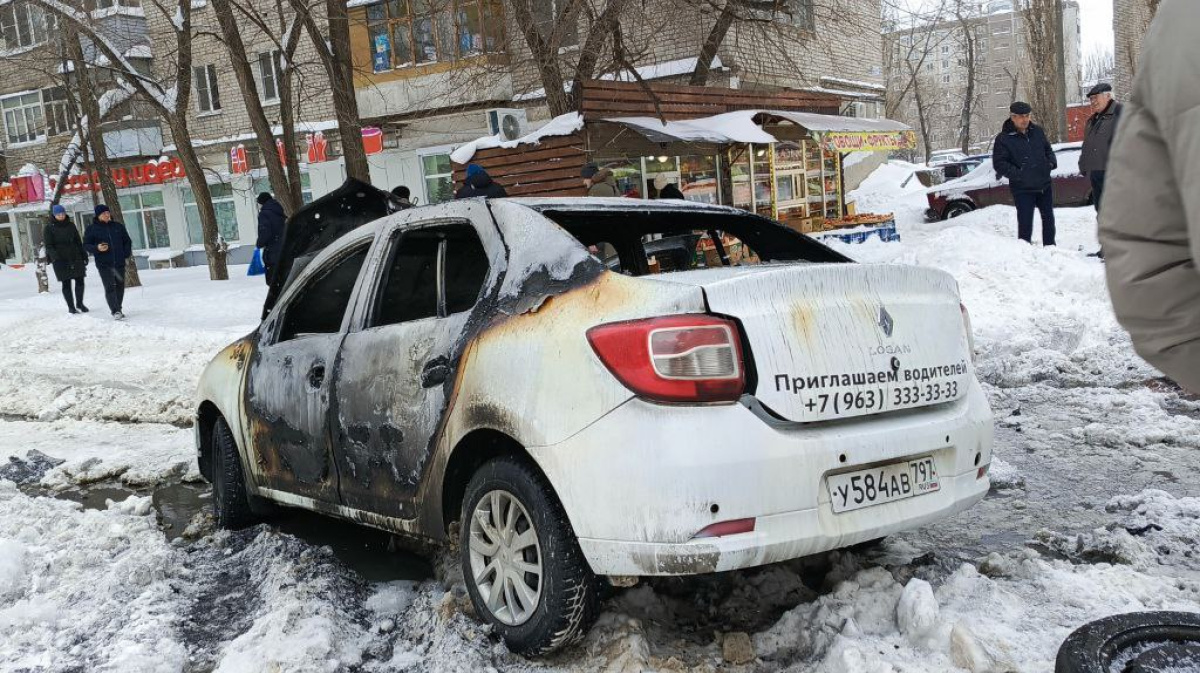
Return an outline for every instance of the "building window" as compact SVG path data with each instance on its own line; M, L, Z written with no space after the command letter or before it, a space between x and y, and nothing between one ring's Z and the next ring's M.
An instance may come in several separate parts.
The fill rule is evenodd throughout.
M209 185L211 201L215 211L219 234L227 242L237 241L240 237L232 186L227 183L215 183ZM182 187L182 193L189 244L199 245L204 243L202 224L194 193L189 187Z
M557 17L562 15L563 5L569 0L534 0L532 7L532 14L543 36L548 38L554 30ZM577 15L565 16L563 20L568 24L563 32L559 47L570 47L578 45Z
M69 101L64 87L55 87L42 90L42 96L44 115L48 135L53 136L62 134L72 131L75 127L73 115L71 114Z
M151 191L120 196L119 201L128 232L133 242L134 249L169 248L170 244L166 214L161 191Z
M140 0L88 0L85 5L89 11L105 10L117 7L124 7L135 8L141 6Z
M949 54L950 52L950 47L946 45L942 45L941 50L942 54Z
M814 0L788 0L786 4L790 13L791 24L804 30L815 31L815 23Z
M946 84L950 83L950 75L943 75L942 79L943 83L947 83Z
M221 105L218 86L217 73L214 65L192 67L197 99L197 104L200 112L216 112L221 110Z
M17 0L0 6L0 35L2 35L5 51L12 51L32 47L45 42L49 33L55 26L54 16L43 12L40 8L34 7L22 0Z
M942 69L948 69L950 64L949 59L944 59L946 60L942 60Z
M10 146L19 144L45 141L45 135L40 94L36 92L17 94L0 99L0 107L3 111L7 142Z
M279 80L282 68L281 51L276 50L257 54L257 81L260 97L263 102L272 103L279 101Z
M927 64L926 65L925 69L928 71L933 71L934 69L934 64L931 62Z
M448 154L437 154L421 156L426 196L428 203L433 204L453 200L453 184L451 160Z
M311 179L309 173L301 172L302 203L307 204L313 202L313 195L311 185ZM268 177L261 177L254 181L253 193L256 195L263 192L269 192L273 193Z
M391 0L367 7L368 34L374 73L412 65L446 61L488 53L497 53L503 50L503 14L499 0Z

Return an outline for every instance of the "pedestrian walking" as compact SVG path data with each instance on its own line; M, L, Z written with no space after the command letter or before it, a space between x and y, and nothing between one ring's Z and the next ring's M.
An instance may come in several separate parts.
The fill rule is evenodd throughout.
M272 273L277 264L281 254L286 222L286 216L281 204L268 192L261 192L257 198L260 209L258 215L258 233L256 241L256 247L262 250L261 256L263 264L266 270L264 277L268 285L271 283Z
M77 228L67 215L66 209L62 205L56 204L51 207L51 217L43 232L43 241L47 258L53 268L56 279L61 283L63 296L69 312L73 314L90 312L84 303L85 280L88 256Z
M600 168L596 163L588 163L583 167L581 174L585 186L588 190L588 196L595 197L619 197L620 193L614 175L610 170Z
M1107 83L1099 83L1088 92L1089 105L1093 113L1085 126L1085 137L1082 148L1079 166L1081 171L1088 177L1091 184L1093 205L1098 213L1100 209L1110 151L1123 106L1113 98L1111 85ZM1103 249L1089 255L1103 258Z
M1010 105L1010 119L1005 121L1002 131L995 139L993 151L993 163L997 174L1008 179L1018 218L1018 235L1021 240L1032 243L1033 215L1035 209L1040 213L1042 224L1042 243L1046 246L1054 246L1056 233L1051 173L1057 166L1056 156L1043 130L1032 122L1032 108L1028 103L1017 101Z
M125 270L127 262L132 254L132 242L124 225L120 222L113 219L109 206L102 204L95 206L93 220L85 230L84 247L93 256L104 287L106 301L114 319L121 320L125 318L123 311L123 301L125 285Z
M654 185L658 194L657 198L661 200L685 200L684 195L677 185L670 181L668 177L664 175L657 175L654 180Z
M1107 164L1105 204L1099 215L1099 234L1106 261L1107 281L1116 317L1130 334L1137 353L1185 388L1200 394L1200 184L1200 70L1200 40L1195 39L1195 27L1200 24L1200 4L1192 0L1163 0L1143 43L1137 74Z
M411 193L409 187L402 185L392 188L391 193L393 202L399 210L406 210L415 206L410 199Z
M476 197L497 198L507 197L506 190L492 179L485 169L477 164L469 164L466 173L466 184L456 192L455 199L470 198Z

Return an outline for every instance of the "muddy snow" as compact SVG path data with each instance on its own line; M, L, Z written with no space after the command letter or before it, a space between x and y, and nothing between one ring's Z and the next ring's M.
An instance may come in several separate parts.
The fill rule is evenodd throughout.
M508 653L473 616L463 587L434 580L429 564L379 533L310 515L286 514L270 524L234 533L214 531L188 428L196 377L215 350L252 329L266 288L237 267L230 282L208 282L205 268L143 272L144 287L126 293L127 322L109 320L98 280L89 276L89 315L67 315L58 292L38 296L32 270L0 270L0 670L57 671L820 671L835 672L1050 671L1059 644L1073 628L1104 615L1144 609L1200 610L1200 399L1186 395L1135 356L1109 307L1100 262L1085 255L1095 248L1095 214L1089 209L1059 209L1059 247L1049 249L1016 242L1014 209L996 206L944 223L923 223L924 196L916 182L900 187L909 167L885 164L856 194L860 210L895 210L902 241L838 246L859 261L919 264L944 269L957 278L974 325L978 371L996 414L997 439L990 497L957 518L893 537L878 545L743 572L646 582L613 593L585 643L543 661L529 662Z

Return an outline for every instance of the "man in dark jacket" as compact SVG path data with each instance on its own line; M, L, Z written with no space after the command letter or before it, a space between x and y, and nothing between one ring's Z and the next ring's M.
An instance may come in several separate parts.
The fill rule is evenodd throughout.
M1091 184L1093 205L1098 213L1100 209L1109 154L1122 109L1122 105L1113 99L1111 84L1099 83L1088 92L1088 100L1093 113L1086 124L1085 133L1079 164L1081 172L1089 178ZM1103 258L1102 250L1091 255Z
M273 270L277 265L282 249L282 245L286 221L286 216L280 203L268 192L263 192L258 195L257 199L260 209L258 216L258 233L255 247L261 249L261 258L266 271L264 275L266 281L269 285Z
M79 233L73 222L68 218L65 208L56 203L51 209L51 219L44 229L43 239L47 258L51 262L57 279L62 285L62 292L70 314L80 312L86 313L90 310L83 303L87 256Z
M1032 243L1033 213L1035 208L1040 212L1043 232L1042 241L1045 246L1054 246L1056 234L1051 173L1057 166L1056 156L1043 130L1031 121L1032 108L1025 102L1014 102L1010 107L1010 119L1005 122L1001 133L996 137L992 157L997 174L1008 179L1018 217L1018 235L1021 240Z
M476 197L497 198L507 197L506 190L500 185L494 182L485 169L476 164L469 164L466 173L466 183L455 195L455 199L470 198Z
M125 282L125 271L127 260L132 256L132 242L125 227L121 222L113 220L108 206L102 204L95 206L93 222L85 229L84 242L85 249L93 256L105 290L106 301L114 318L122 321L125 317L122 311Z

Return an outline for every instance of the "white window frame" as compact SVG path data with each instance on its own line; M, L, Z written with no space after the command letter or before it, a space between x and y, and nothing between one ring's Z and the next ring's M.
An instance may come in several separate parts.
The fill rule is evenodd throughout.
M8 4L0 5L0 42L3 46L2 51L10 53L33 48L46 42L55 25L54 15L47 13L23 0L14 0ZM15 38L12 45L9 41L10 37Z
M277 104L280 100L280 94L281 54L279 50L256 53L255 72L261 102L265 104ZM268 87L273 91L273 95L267 95ZM265 71L266 66L270 68L270 72Z
M193 83L196 89L196 107L199 115L219 114L222 110L216 68L213 64L193 66ZM207 109L203 101L208 100Z
M429 192L428 184L430 179L450 178L451 191L454 192L453 173L453 164L451 161L451 170L447 173L426 173L425 168L425 158L431 156L448 155L456 148L453 146L445 146L434 148L426 148L416 156L422 178L421 183L421 188L425 199L424 204L431 204L435 203Z
M65 87L49 87L41 90L41 94L43 110L43 120L45 132L48 137L69 133L75 130L75 121L70 110L70 100ZM61 98L52 98L47 94L52 94L56 91L61 92ZM61 127L56 123L58 121L65 122Z
M46 132L40 91L29 91L0 97L0 111L3 115L6 145L10 148L27 146L46 142Z

